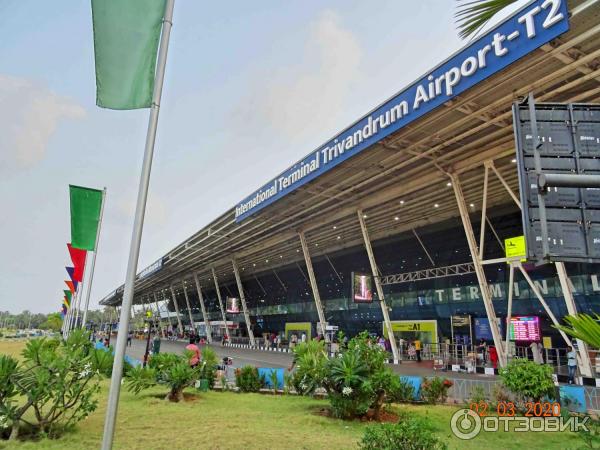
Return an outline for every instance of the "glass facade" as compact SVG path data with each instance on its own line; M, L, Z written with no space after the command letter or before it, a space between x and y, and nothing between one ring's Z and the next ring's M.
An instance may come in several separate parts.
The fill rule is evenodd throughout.
M314 334L318 318L304 262L285 263L283 259L280 266L266 270L244 267L241 276L255 334L259 335L263 332L283 332L287 322L312 322ZM474 318L485 318L486 314L475 274L463 275L383 286L391 320L436 320L441 340L450 337L450 317L454 315L470 315ZM351 272L371 273L365 246L358 246L335 253L314 256L312 260L327 321L351 336L365 329L378 334L382 332L382 314L376 294L372 303L356 303L352 301ZM414 271L433 267L414 235L410 232L373 242L375 258L383 276ZM437 267L472 262L462 226L458 218L417 230L419 235ZM599 265L585 264L566 264L579 312L600 313L600 283L598 279ZM520 273L515 272L513 315L539 316L543 335L551 337L558 344L560 339L543 308ZM554 265L537 267L526 265L529 274L539 288L553 312L559 319L567 313ZM501 264L484 266L497 316L504 319L507 313L508 266ZM504 215L490 218L501 240L521 234L521 218L518 212L510 211ZM202 283L205 302L210 320L221 321L221 315L212 279L203 279ZM504 253L497 239L488 228L484 259L503 257ZM225 274L232 281L220 285L222 297L240 297L232 274ZM196 290L192 287L188 290L195 320L202 321ZM228 314L226 319L240 322L241 335L246 334L243 314ZM181 295L178 302L183 319L188 314L182 307L185 303ZM479 225L474 221L475 233Z

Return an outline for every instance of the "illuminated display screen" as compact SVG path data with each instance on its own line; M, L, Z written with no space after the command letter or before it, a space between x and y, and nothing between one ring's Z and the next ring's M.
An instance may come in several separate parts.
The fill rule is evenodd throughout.
M509 336L512 341L541 341L541 336L538 316L520 316L518 317L512 317L511 320Z
M363 273L352 273L352 298L355 303L371 303L373 300L373 289L372 287L373 281L371 276Z
M240 312L239 305L240 303L238 298L231 297L227 297L226 302L226 312L229 313L236 314Z

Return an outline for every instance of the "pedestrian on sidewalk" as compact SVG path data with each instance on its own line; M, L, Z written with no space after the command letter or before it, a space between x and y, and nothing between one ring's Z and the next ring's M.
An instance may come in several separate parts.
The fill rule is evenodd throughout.
M421 342L418 338L416 341L415 339L415 345L414 343L417 358L417 362L421 362L422 361L421 356Z
M575 379L577 368L577 356L575 350L570 346L568 346L567 349L568 350L567 354L568 376L568 380L569 384L575 384Z
M127 346L129 347L133 346L132 345L133 332L131 331L128 332L127 341Z
M193 335L189 340L189 344L184 348L192 353L190 357L189 362L191 368L196 368L200 361L201 357L201 353L199 347L195 344L197 344L197 340Z

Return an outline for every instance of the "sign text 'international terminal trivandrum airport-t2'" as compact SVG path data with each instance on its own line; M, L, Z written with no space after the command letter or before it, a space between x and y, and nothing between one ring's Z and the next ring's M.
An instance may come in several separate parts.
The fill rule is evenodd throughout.
M420 79L339 134L333 139L301 160L238 204L235 211L235 220L239 222L358 153L489 77L568 30L569 26L566 0L537 0L523 8L485 35L447 60Z

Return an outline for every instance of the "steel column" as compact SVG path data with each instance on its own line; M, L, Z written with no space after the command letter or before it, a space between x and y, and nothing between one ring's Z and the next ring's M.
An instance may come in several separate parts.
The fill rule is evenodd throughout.
M215 288L217 295L221 312L221 314L225 329L225 336L229 336L229 332L227 327L227 323L225 311L222 301L222 299L218 283L216 272L213 266L212 271L212 272Z
M155 305L157 313L159 327L162 337L165 338L165 334L164 329L162 324L162 320L158 303L156 292L154 292L153 295L155 301Z
M205 327L207 338L208 343L212 343L212 339L210 323L206 311L201 288L198 277L196 273L193 274L196 286L202 313L204 322L205 322Z
M171 284L170 289L176 312L178 327L179 330L182 335L184 332L180 316L179 308L178 305L175 292L173 286Z
M325 338L326 332L326 321L324 313L316 279L313 268L309 250L306 240L305 235L303 231L299 231L298 233L300 240L306 265L311 287L318 315L321 332L320 334Z
M556 262L555 264L569 315L574 316L577 314L577 310L570 284L568 278L565 266L563 262ZM593 375L592 365L589 356L589 351L586 343L579 339L576 339L580 361L579 366L581 374L587 377L592 377Z
M481 213L480 234L479 255L479 259L483 259L484 246L485 232L486 222L485 220L486 216L487 202L488 180L488 166L487 162L484 166L484 182L483 189L482 208Z
M510 329L512 313L513 294L514 288L514 265L511 261L509 264L509 274L508 297L507 315L506 322L506 339L505 343L506 351L505 353L506 363L508 363L509 348L510 340L509 341L510 333Z
M501 367L505 367L506 358L504 346L498 325L497 319L492 301L491 295L481 261L466 202L465 201L459 178L456 174L447 174L451 177L452 184L468 244L478 281L491 331Z
M386 304L383 290L381 282L381 275L376 264L368 232L362 211L358 209L357 213L363 236L365 245L370 263L377 291L386 329L391 346L393 357L395 364L399 359L399 355L395 338L389 314L389 310Z
M243 310L243 312L248 332L249 339L250 341L250 345L255 346L255 341L250 318L247 308L245 297L238 266L236 260L232 258L232 263L238 289Z
M192 334L196 334L194 324L193 317L189 300L189 297L187 293L187 288L185 284L185 281L182 280L182 282L183 290L187 308L188 310L188 315L190 322L190 333L191 335L193 331L194 333Z

